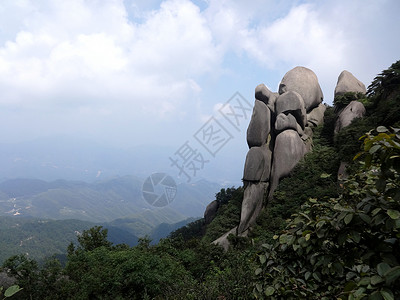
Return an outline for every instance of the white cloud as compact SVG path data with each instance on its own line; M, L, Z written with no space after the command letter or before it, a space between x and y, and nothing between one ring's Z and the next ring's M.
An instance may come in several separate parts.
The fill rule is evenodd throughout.
M255 86L263 81L268 86L274 86L291 67L302 65L310 68L318 75L326 100L331 99L338 74L346 68L367 85L375 75L399 58L400 42L397 38L400 21L397 15L400 5L398 0L370 1L329 0L325 1L271 0L240 1L208 0L206 6L202 1L174 0L129 1L125 0L97 1L93 0L0 1L0 125L4 125L6 112L34 114L44 120L39 131L51 122L52 128L83 127L90 123L93 128L103 126L95 121L121 124L126 127L145 120L169 120L185 120L192 128L216 110L214 105L238 90L250 98Z
M94 1L72 0L74 1L45 1L37 2L23 1L23 6L18 2L11 8L0 5L0 20L11 9L18 12L23 17L17 25L14 20L3 21L0 25L3 32L12 23L16 36L3 35L0 41L0 86L5 96L0 99L0 103L4 105L32 107L45 103L50 106L57 105L75 106L85 105L88 101L95 105L114 106L131 104L154 114L165 115L179 109L179 102L198 92L202 89L196 82L196 77L212 71L218 65L219 57L216 53L209 29L197 6L188 1L180 0L165 1L158 10L152 11L142 23L132 23L127 17L127 13L122 1L110 1L102 2Z

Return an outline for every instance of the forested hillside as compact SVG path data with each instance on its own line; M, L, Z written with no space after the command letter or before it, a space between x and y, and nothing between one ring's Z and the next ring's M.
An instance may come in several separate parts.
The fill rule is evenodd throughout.
M11 257L4 263L3 270L16 279L16 283L24 288L13 297L23 299L254 299L400 299L400 83L400 60L377 76L368 89L367 95L348 94L334 100L334 107L327 107L324 125L320 125L313 138L313 149L295 169L290 176L281 181L272 201L265 203L265 208L247 238L231 236L230 240L232 247L226 252L211 242L239 223L243 187L223 189L216 195L219 207L214 220L206 226L203 220L198 220L177 230L153 247L147 238L140 239L138 246L112 245L107 241L107 231L100 227L89 229L78 239L79 245L69 245L66 267L62 267L57 260L51 260L42 266L23 255ZM333 134L336 111L354 99L363 103L367 111L366 117L355 121L336 135ZM345 161L349 167L338 177L339 165Z

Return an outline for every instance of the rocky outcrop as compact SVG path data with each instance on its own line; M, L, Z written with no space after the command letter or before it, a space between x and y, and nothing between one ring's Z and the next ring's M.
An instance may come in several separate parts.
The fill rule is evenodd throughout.
M366 94L366 88L364 84L360 81L351 73L345 70L343 71L342 71L338 78L337 84L334 93L335 97L349 92Z
M351 124L351 123L354 119L363 117L365 115L366 111L365 107L364 106L361 102L355 101L351 101L338 115L335 124L335 128L334 130L335 134L342 130L344 128Z
M355 96L355 100L350 102L350 103L342 109L335 108L337 112L334 133L335 135L341 131L344 128L350 125L354 120L358 118L362 118L365 114L366 110L364 106L361 102L357 101ZM334 92L335 98L350 92L353 93L357 93L366 94L366 89L364 84L360 81L351 73L345 70L346 71L342 71L338 78L337 85ZM339 187L343 179L347 178L347 174L346 169L348 162L342 161L337 175L338 177Z
M298 93L302 98L305 104L305 108L308 112L319 105L323 99L323 94L318 81L317 77L313 71L307 68L298 66L300 67L296 67L285 74L279 86L279 95L289 91L293 91Z
M311 127L316 127L319 125L323 124L324 116L325 110L326 112L326 107L325 105L321 103L319 106L314 109L309 113L307 114L307 118L308 126Z
M280 179L290 174L290 173L297 164L303 157L305 153L305 146L302 140L297 132L289 129L279 134L276 138L275 146L274 151L274 158L272 167L271 178L271 191L274 191L278 185ZM269 197L272 197L272 193L270 193Z
M204 218L206 226L207 225L211 223L211 221L215 218L219 205L217 201L218 200L215 200L213 201L207 205L206 209L204 213Z
M245 189L242 203L240 224L213 242L227 249L229 246L228 234L246 236L249 230L256 220L263 207L264 200L271 198L278 184L280 179L288 175L302 158L306 152L311 150L312 144L312 128L322 124L325 108L322 103L323 95L316 76L311 70L303 67L297 67L285 74L279 87L279 93L273 93L263 84L258 85L255 90L255 103L251 120L247 132L247 142L250 149L247 154L244 169L243 179Z
M268 135L270 131L270 124L271 114L270 110L265 103L261 101L256 99L255 102L251 119L247 131L247 142L249 147L262 146L266 142Z
M355 100L351 101L347 106L342 109L338 109L336 106L337 114L337 120L336 118L334 133L337 134L341 130L351 124L354 119L363 117L366 112L364 105L360 102ZM335 98L350 92L353 93L357 93L366 94L366 89L364 84L360 81L351 73L345 70L339 75L338 79L334 94Z

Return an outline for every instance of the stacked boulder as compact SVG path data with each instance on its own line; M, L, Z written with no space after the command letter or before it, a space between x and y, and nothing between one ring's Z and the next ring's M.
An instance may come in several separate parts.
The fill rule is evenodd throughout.
M250 227L255 221L263 207L263 200L272 198L280 179L288 175L307 152L311 150L313 128L322 124L326 107L322 104L323 96L317 77L312 70L303 67L296 67L285 74L280 84L278 93L273 93L263 84L258 85L255 90L255 102L251 119L247 132L247 143L249 147L245 162L243 180L245 189L241 212L240 224L213 242L227 249L229 245L227 238L230 233L240 236L246 236Z
M352 121L358 118L362 118L365 114L366 110L363 104L357 100L353 100L346 106L342 109L337 112L335 125L334 132L335 135L339 132L344 128L351 124ZM348 93L356 93L366 94L366 88L364 84L360 81L351 73L345 70L339 75L338 79L334 94L335 99ZM343 180L347 178L347 174L346 169L348 162L342 161L338 170L338 174L339 184Z
M336 134L344 128L351 124L354 119L363 117L367 111L364 106L360 101L353 100L343 109L338 112L336 121L335 126L334 133ZM366 94L366 88L364 84L360 81L351 73L345 70L338 76L337 86L336 86L334 95L335 99L339 96L342 96L347 93L357 93Z

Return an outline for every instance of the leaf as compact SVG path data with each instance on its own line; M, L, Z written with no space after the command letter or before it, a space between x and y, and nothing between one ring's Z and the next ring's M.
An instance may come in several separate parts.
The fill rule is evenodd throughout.
M363 277L365 278L361 278L361 279L358 283L359 286L363 285L367 285L370 284L371 279L368 277Z
M379 145L375 145L373 146L369 149L369 153L372 154L374 153L382 147Z
M371 224L371 219L368 215L361 213L359 215L360 217L365 223L370 224Z
M400 277L400 266L396 266L387 271L384 275L386 280L386 284L389 285L395 281Z
M400 218L400 212L396 210L388 209L387 213L389 216L391 218L395 220Z
M262 285L258 283L256 284L256 288L258 291L259 292L263 291L262 290Z
M310 277L311 276L311 272L307 271L305 274L305 280L308 280Z
M279 238L279 242L280 244L284 244L287 243L287 235L286 234L282 234Z
M275 240L279 238L279 236L278 235L274 235L273 238Z
M349 292L353 290L357 287L356 283L354 281L350 281L345 285L344 290L344 292Z
M309 240L311 236L310 233L306 234L305 237L306 241L308 241Z
M266 256L264 255L260 255L259 257L261 265L262 263L263 265L266 261Z
M317 199L315 198L309 198L309 201L312 203L317 203Z
M382 297L379 291L374 291L368 298L368 300L382 300Z
M381 208L376 208L372 211L371 215L372 213L372 216L375 216L380 210L381 212Z
M314 272L313 274L313 278L319 282L321 282L321 274L318 272Z
M350 223L353 218L353 214L351 213L349 213L349 215L348 213L344 219L344 221L346 225Z
M268 296L270 296L274 294L275 290L275 288L271 286L268 286L265 291L265 295Z
M384 279L380 276L376 275L372 277L371 280L371 284L374 285L375 285L384 281Z
M12 296L21 290L23 289L21 288L17 285L12 285L14 286L10 286L4 293L5 298L6 297L10 297Z
M380 290L380 293L384 299L385 300L394 300L394 297L391 291L389 293L388 290L384 291L383 289L381 292Z
M377 271L379 275L383 277L386 272L390 270L390 266L386 263L382 262L377 265Z
M378 133L388 132L388 129L384 126L378 126L376 130L377 130Z
M331 175L332 174L322 173L320 176L320 178L325 179L330 177Z
M262 269L261 268L257 268L255 271L255 275L259 275L262 271Z

